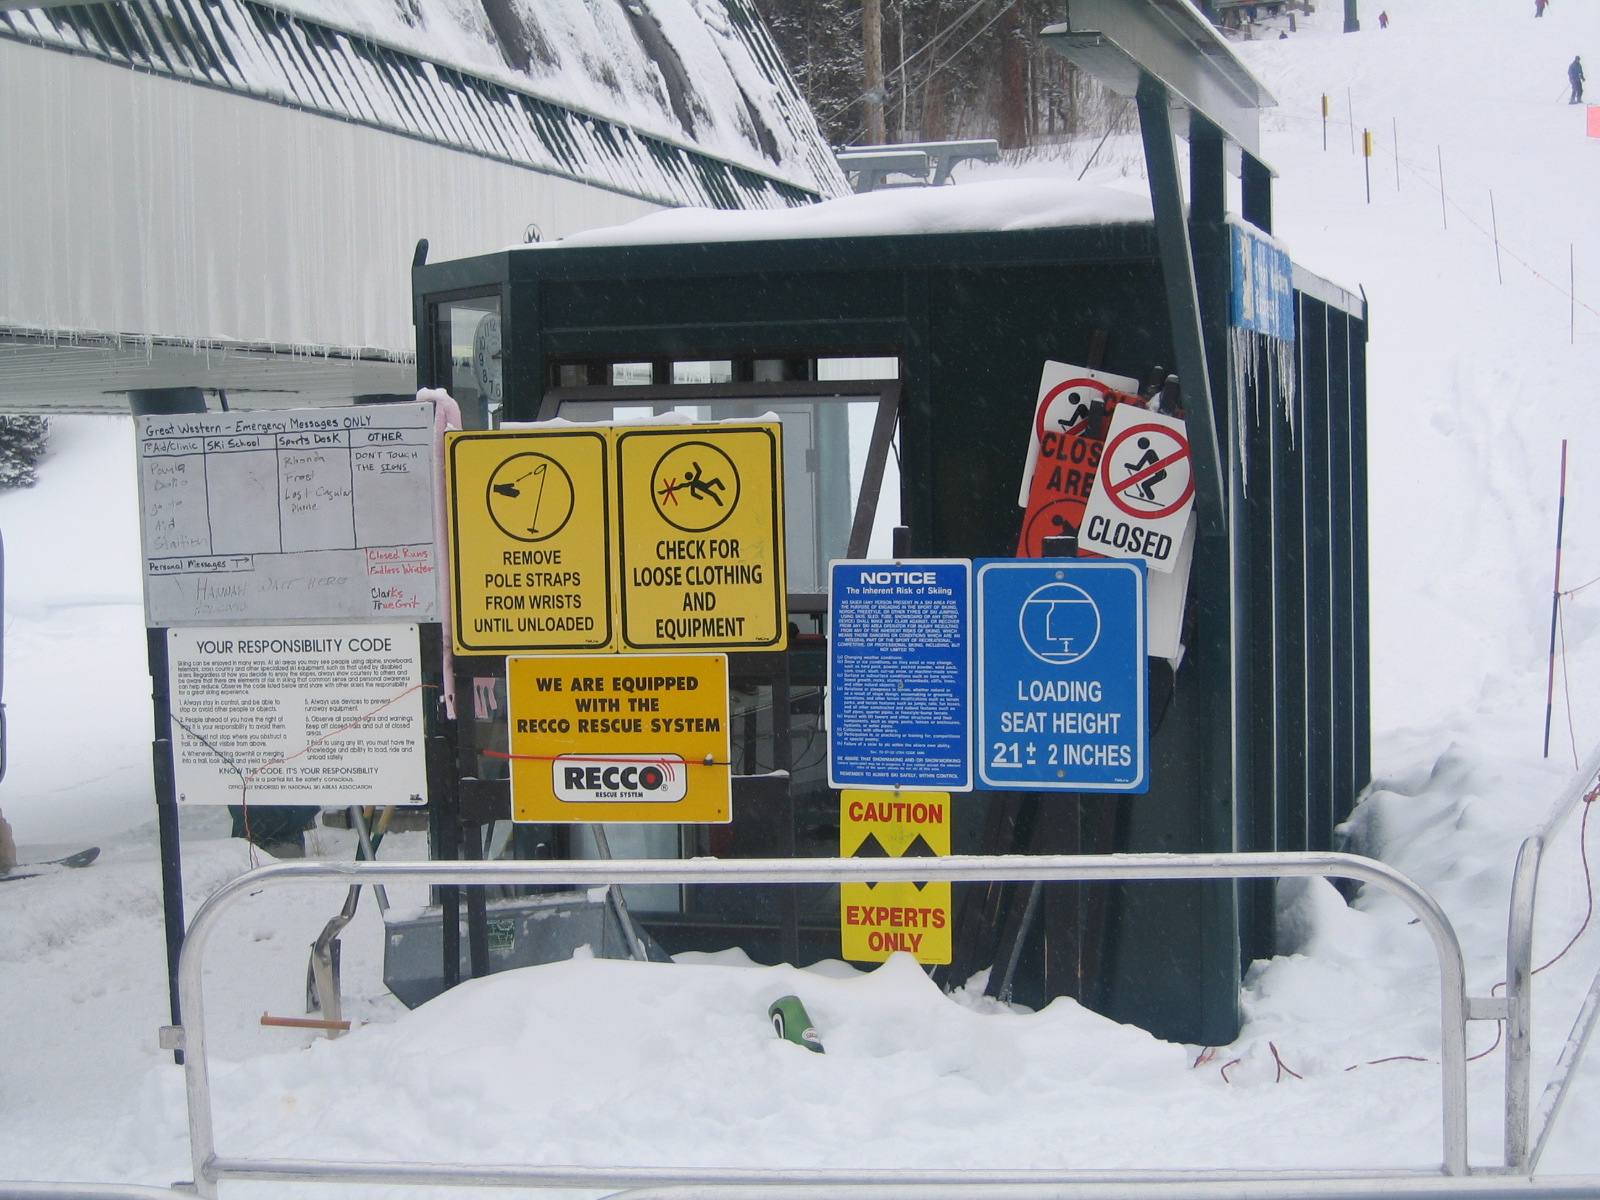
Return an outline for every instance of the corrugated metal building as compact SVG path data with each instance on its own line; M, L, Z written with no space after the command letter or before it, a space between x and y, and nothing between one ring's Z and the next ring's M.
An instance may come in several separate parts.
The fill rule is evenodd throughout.
M390 0L130 0L20 8L0 2L0 109L8 114L0 166L0 410L123 410L127 389L192 385L230 394L238 408L345 402L353 395L404 391L414 387L409 273L418 239L429 239L433 257L459 257L629 219L664 206L755 208L804 204L845 190L836 165L750 0L619 0L605 4ZM463 327L466 355L476 330Z

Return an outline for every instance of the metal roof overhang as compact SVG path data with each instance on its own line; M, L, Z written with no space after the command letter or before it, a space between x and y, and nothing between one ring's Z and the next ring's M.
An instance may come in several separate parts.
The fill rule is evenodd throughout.
M1259 108L1278 103L1235 54L1215 27L1187 0L1071 0L1067 22L1042 29L1040 39L1123 97L1134 97L1142 72L1159 77L1184 111L1198 111L1253 156L1259 156Z
M382 353L335 349L91 334L53 334L0 328L0 413L128 413L130 390L197 386L208 393L211 408L272 409L344 405L361 395L414 393L416 386L415 364Z

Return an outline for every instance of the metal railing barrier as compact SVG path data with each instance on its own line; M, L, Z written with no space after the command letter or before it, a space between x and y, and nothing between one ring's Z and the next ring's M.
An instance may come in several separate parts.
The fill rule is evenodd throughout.
M192 1191L150 1185L55 1182L24 1182L0 1181L0 1200L192 1200Z
M1285 853L1008 856L952 856L935 859L825 859L347 862L279 862L244 873L218 888L193 915L178 967L182 1026L163 1030L163 1045L184 1050L194 1188L202 1197L215 1198L220 1179L579 1188L701 1186L748 1188L768 1185L861 1188L914 1184L921 1188L1015 1185L1064 1192L1090 1182L1146 1182L1345 1179L1468 1176L1465 1023L1470 1018L1495 1019L1504 1016L1466 998L1464 962L1455 932L1439 905L1413 881L1379 861L1330 851ZM1336 877L1374 884L1396 895L1410 907L1431 936L1440 966L1442 1107L1442 1164L1409 1172L1086 1172L1079 1170L934 1170L858 1169L786 1170L384 1163L222 1157L216 1154L202 977L204 951L221 915L239 898L269 886L333 880L349 884L516 885L778 884L913 881L1126 881Z
M1596 747L1573 775L1543 826L1521 844L1514 872L1509 906L1506 960L1505 1170L1521 1175L1532 1175L1543 1152L1600 1011L1600 972L1595 977L1540 1101L1537 1137L1530 1142L1532 978L1532 946L1536 895L1544 848L1556 837L1600 774L1600 747Z

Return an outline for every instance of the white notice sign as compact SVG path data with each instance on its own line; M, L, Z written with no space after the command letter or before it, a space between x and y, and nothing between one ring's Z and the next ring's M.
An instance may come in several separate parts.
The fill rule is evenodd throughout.
M342 408L149 416L136 420L147 623L152 627L205 624L331 621L434 621L440 619L440 567L435 525L434 409L431 403L418 402Z
M397 624L186 628L167 631L168 670L176 787L180 803L198 804L278 803L328 806L424 804L427 797L418 626Z

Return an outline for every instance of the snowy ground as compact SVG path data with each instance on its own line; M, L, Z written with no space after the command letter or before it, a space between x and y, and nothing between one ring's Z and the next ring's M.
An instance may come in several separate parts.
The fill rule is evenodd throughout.
M972 996L942 997L908 961L871 972L750 968L730 958L668 967L579 960L477 982L407 1015L378 983L379 929L368 906L344 937L347 1011L365 1026L336 1043L256 1024L261 1013L298 1013L307 945L343 899L340 888L278 889L243 904L216 942L210 989L221 1151L295 1156L596 1164L1179 1167L1419 1165L1439 1160L1437 979L1427 938L1397 903L1369 892L1348 908L1329 885L1284 889L1284 955L1251 970L1241 1039L1214 1051L1161 1043L1062 1001L1039 1013L1008 1012ZM1567 599L1552 755L1541 757L1560 442L1570 441L1564 588L1600 577L1600 411L1592 370L1600 345L1600 142L1584 138L1584 108L1566 105L1565 67L1574 53L1600 54L1600 9L1560 0L1537 22L1521 0L1391 0L1391 28L1342 36L1335 2L1289 37L1242 47L1281 105L1266 116L1263 155L1276 169L1276 232L1302 264L1369 296L1375 785L1351 823L1352 846L1409 872L1444 904L1466 947L1473 995L1502 980L1505 902L1514 853L1600 735L1600 588ZM12 760L0 797L27 855L96 841L106 852L93 868L0 886L0 1178L167 1182L188 1177L182 1079L154 1038L166 1015L130 432L125 421L62 419L39 487L0 497L7 556L6 660ZM1600 958L1600 934L1591 930L1538 980L1535 1075L1542 1081ZM1549 851L1536 961L1553 957L1585 923L1586 890L1575 818ZM201 809L184 818L189 906L250 863L221 814ZM1590 1064L1564 1114L1544 1171L1600 1173L1600 1064ZM1473 1161L1499 1157L1499 1050L1471 1065ZM769 1036L765 1005L786 992L801 994L828 1046L819 1057ZM1127 146L1108 145L1087 179L1132 188ZM1081 155L987 172L1072 179ZM1370 205L1359 150L1361 128L1374 133ZM348 835L321 832L318 852L349 858ZM400 835L384 855L421 856L419 835ZM1488 1047L1493 1027L1473 1026L1472 1051ZM1321 96L1332 108L1324 151Z

